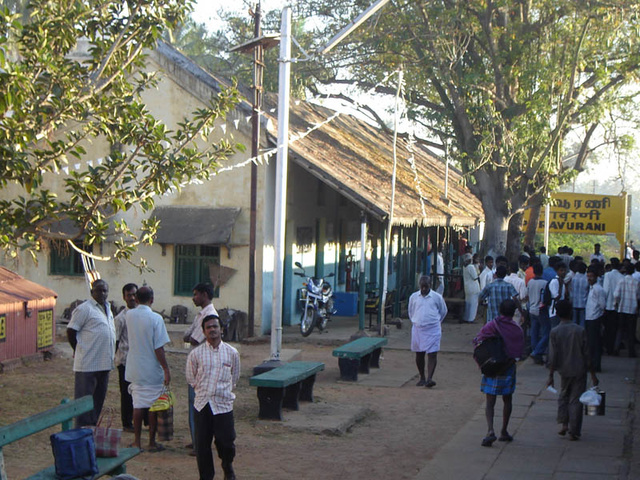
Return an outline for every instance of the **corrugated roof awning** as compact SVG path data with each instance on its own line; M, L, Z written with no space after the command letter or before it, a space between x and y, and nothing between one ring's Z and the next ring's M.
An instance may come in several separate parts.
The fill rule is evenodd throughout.
M39 300L52 297L57 298L56 292L24 278L17 274L3 267L0 267L0 303L7 303L22 302L32 300Z
M165 206L156 208L152 214L160 221L156 242L162 244L203 245L229 245L233 228L241 209L237 208L217 208L195 207Z

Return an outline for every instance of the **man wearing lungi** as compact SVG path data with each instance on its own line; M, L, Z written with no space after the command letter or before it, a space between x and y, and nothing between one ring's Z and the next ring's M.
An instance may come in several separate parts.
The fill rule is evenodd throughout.
M430 388L436 385L433 376L437 363L437 353L440 348L440 342L442 333L441 324L447 314L447 308L442 296L431 289L431 279L427 276L422 276L419 283L420 290L412 294L409 299L408 310L409 317L412 323L411 350L416 352L416 363L420 377L417 386L425 386ZM425 355L428 355L427 377L425 378Z
M131 383L130 390L133 400L134 411L133 416L135 438L132 445L141 449L141 428L144 414L163 393L170 382L170 372L165 356L164 345L170 342L163 318L151 309L154 298L153 290L149 287L143 286L137 291L136 295L139 305L134 309L128 311L126 315L126 321L129 343L129 351L127 356L125 377L127 381ZM153 452L163 451L164 447L155 440L157 429L157 412L148 411L149 429L149 440L148 451Z

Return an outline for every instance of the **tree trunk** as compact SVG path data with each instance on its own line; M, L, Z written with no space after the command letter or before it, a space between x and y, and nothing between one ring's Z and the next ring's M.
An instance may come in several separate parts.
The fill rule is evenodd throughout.
M537 228L540 219L541 207L539 204L532 207L530 211L529 221L526 228L524 237L523 244L532 247L534 246L535 237Z
M528 201L528 205L530 208L530 212L529 221L526 228L524 237L523 244L532 247L534 246L535 235L540 218L543 196L540 194L536 194Z
M506 253L507 232L508 224L508 217L500 212L486 208L483 201L483 208L485 212L484 246L486 253L493 256L502 255Z
M507 239L507 251L506 255L510 262L513 262L517 261L520 253L520 238L523 215L519 213L513 215L509 221Z

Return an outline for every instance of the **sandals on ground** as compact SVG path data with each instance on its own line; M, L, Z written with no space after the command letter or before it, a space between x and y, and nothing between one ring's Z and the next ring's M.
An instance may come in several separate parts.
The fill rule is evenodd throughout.
M481 445L484 447L491 447L492 445L496 440L497 439L495 433L492 432L483 438Z

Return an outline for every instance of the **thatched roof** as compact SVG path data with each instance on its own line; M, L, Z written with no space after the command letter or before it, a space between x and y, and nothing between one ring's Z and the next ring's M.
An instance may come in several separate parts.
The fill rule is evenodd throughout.
M290 158L361 207L369 214L381 221L389 216L391 202L391 182L393 167L393 136L373 127L364 121L347 114L342 114L303 137L289 144ZM393 218L393 225L411 225L415 223L426 226L473 226L485 217L480 202L462 183L461 173L453 167L449 168L448 200L444 198L445 182L445 164L419 143L414 143L411 150L407 140L398 138L395 204ZM290 138L294 139L335 114L333 110L306 102L291 103L290 112ZM267 131L275 143L277 136L277 121ZM275 104L275 96L270 96L265 103ZM416 167L413 171L410 158Z

